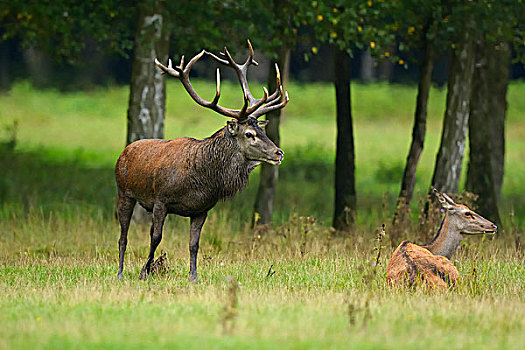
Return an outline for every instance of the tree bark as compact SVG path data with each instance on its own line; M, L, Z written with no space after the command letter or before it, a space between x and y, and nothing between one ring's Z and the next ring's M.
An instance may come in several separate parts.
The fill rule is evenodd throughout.
M154 64L154 59L158 58L161 62L166 62L168 57L169 41L169 33L165 27L166 15L163 0L151 0L142 3L139 12L138 24L134 44L134 52L130 88L129 106L127 113L127 119L128 125L126 143L130 143L140 139L153 138L164 138L164 131L166 89L164 77ZM142 207L136 206L133 217L135 221L144 222L150 217Z
M360 76L362 81L366 83L371 83L374 79L374 59L371 54L369 50L366 50L361 53L361 63Z
M261 167L259 186L254 206L253 224L258 225L269 225L272 221L273 207L279 173L279 169L277 165L272 165L263 163ZM283 36L282 44L277 51L277 58L270 60L268 75L268 83L269 91L275 91L277 87L275 64L278 64L281 74L281 80L284 89L288 81L289 72L290 49L287 43L290 40ZM288 6L288 0L273 0L268 4L272 7L275 19L278 23L276 34L281 34L290 24L290 19L286 10ZM266 119L268 123L266 127L266 134L278 147L280 144L279 127L282 113L281 109L266 114Z
M351 107L350 84L351 80L350 71L350 58L347 52L335 48L334 57L334 67L335 71L334 78L334 82L336 94L337 126L336 156L335 173L335 204L333 222L333 227L339 231L348 231L352 230L356 220L355 163L355 155L352 120Z
M465 146L465 142L468 123L470 102L472 87L471 85L474 65L473 43L468 31L465 31L465 35L464 39L452 53L447 90L447 101L440 147L437 156L432 181L432 185L441 192L457 193L458 189Z
M261 167L260 180L254 208L254 221L256 225L270 224L272 221L272 217L274 200L279 173L278 165L274 165L263 163ZM271 60L268 78L269 91L274 91L277 87L275 64L277 63L281 71L281 77L283 89L288 80L289 72L289 68L290 50L286 48L282 48L278 54L277 59ZM279 128L282 110L277 110L266 114L266 120L269 121L266 127L266 135L279 147L280 141Z
M49 83L51 74L51 65L49 59L38 49L34 47L29 47L23 51L24 61L30 78L33 85L37 87L42 87Z
M169 39L169 34L164 28L165 15L162 0L152 0L141 4L137 30L134 43L134 53L131 79L129 104L127 116L128 123L127 138L127 144L140 139L149 138L163 138L164 134L165 102L165 80L160 71L154 66L154 59L158 58L161 62L166 62L168 57Z
M436 56L433 43L426 39L424 43L424 54L421 62L418 86L418 95L417 95L411 146L407 157L406 164L401 184L401 187L393 219L390 237L393 246L398 244L403 232L409 228L407 224L410 203L413 196L416 178L417 166L424 147L424 143L426 132L427 112L428 102L431 85L432 73Z
M505 151L504 136L505 115L507 107L506 96L509 77L510 51L508 45L501 43L496 45L485 42L482 38L475 41L476 61L476 66L473 79L473 93L471 99L471 112L469 122L469 139L470 151L466 185L467 190L480 196L476 200L477 212L495 222L501 223L498 207L501 191L504 169L504 155Z
M0 52L4 52L0 56L0 91L6 91L9 89L11 80L9 67L9 63L10 58L8 54L9 50L8 43L5 41L0 42Z
M431 81L435 58L434 48L432 42L426 41L423 59L420 69L418 87L418 91L412 136L412 140L406 163L399 196L399 201L403 200L406 205L409 205L412 198L415 184L417 167L421 154L423 150L426 131L427 113L428 102L431 85Z

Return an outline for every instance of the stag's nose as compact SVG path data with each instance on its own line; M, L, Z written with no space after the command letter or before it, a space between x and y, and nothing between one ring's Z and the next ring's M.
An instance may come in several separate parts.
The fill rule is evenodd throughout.
M492 223L491 227L495 232L497 229L497 225L493 224Z

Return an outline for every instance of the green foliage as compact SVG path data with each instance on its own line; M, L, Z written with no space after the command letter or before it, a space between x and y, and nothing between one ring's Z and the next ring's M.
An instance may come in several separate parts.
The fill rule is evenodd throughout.
M394 23L389 29L396 34L398 42L397 48L401 52L407 52L412 49L421 49L425 41L431 42L437 53L442 53L455 48L465 31L471 32L474 37L485 39L489 44L500 45L503 41L512 44L517 54L517 60L523 60L523 18L525 18L525 5L522 0L506 0L502 1L484 0L467 1L455 0L450 1L438 0L427 1L421 0L400 0L391 7Z
M224 38L228 38L228 47L238 45L244 49L248 38L258 50L275 59L281 47L293 48L300 39L299 28L294 19L303 6L304 2L285 0L273 0L265 2L254 0L234 1L208 0L206 19L202 19L205 23L199 22L199 26L212 27L212 33L213 40L209 40L209 45L221 48L226 43Z
M347 51L351 56L355 49L370 49L373 54L386 50L393 44L394 36L392 32L387 29L391 27L392 16L390 15L393 3L389 1L364 1L352 2L336 0L319 0L321 1L304 2L304 6L295 20L302 25L311 27L316 41L329 43L338 48ZM317 54L317 46L312 48L312 54Z
M342 0L299 1L279 0L264 2L255 0L233 1L211 0L163 2L167 16L163 24L172 34L172 41L177 53L200 50L204 47L211 50L221 49L227 43L231 48L245 47L245 41L249 38L256 47L271 56L275 56L280 47L294 47L296 43L310 41L305 37L313 33L314 41L326 42L352 53L356 49L370 49L371 53L379 58L399 61L398 53L406 52L414 48L420 48L423 40L431 40L439 51L447 50L467 27L473 23L476 35L482 35L490 42L497 43L504 41L512 43L519 59L523 59L523 19L525 15L525 5L522 0L431 1L411 0L387 1L383 0L350 2ZM0 26L3 30L1 40L15 37L20 39L25 46L38 46L57 59L77 61L88 39L98 41L110 52L128 55L132 48L139 3L116 0L94 1L80 1L68 0L31 2L15 0L0 4ZM318 49L315 43L311 54L316 54Z
M41 48L51 56L61 60L73 61L78 60L88 38L101 42L109 51L127 55L132 46L130 38L130 27L133 28L132 20L134 19L136 7L120 0L92 1L60 0L46 1L26 1L14 0L1 2L0 9L0 26L3 30L1 40L15 37L20 39L25 46L35 46Z

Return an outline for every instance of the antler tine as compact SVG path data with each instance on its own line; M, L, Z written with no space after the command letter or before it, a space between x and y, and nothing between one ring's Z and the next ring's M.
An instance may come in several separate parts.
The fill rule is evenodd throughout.
M269 106L268 104L263 108L261 108L256 111L251 116L257 119L264 114L266 114L275 110L281 109L286 106L286 105L289 101L289 99L288 92L285 92L285 99L281 102L279 104L275 104L271 103Z
M204 50L203 49L200 53L193 57L183 69L185 75L189 75L189 73L191 70L194 64L204 55L206 51ZM181 67L184 62L184 56L182 56L181 63Z
M244 62L244 66L248 67L251 64L258 66L258 62L255 61L253 57L254 57L254 51L251 43L249 39L247 41L249 48L249 55L245 63Z
M265 107L267 107L275 105L281 102L281 96L283 95L282 86L280 89L276 90L276 93L278 93L278 97L277 97L272 100L268 100L270 101L266 103Z
M277 88L268 99L267 104L262 108L255 111L252 115L254 118L258 118L264 114L269 113L269 112L283 108L289 101L288 92L285 92L285 97L283 101L279 102L283 93L283 87L282 87L280 71L278 66L276 62L275 66L276 72L276 76Z
M282 88L280 71L278 66L276 62L275 66L276 72L276 79L277 87L275 91L268 98L267 105L273 105L275 101L279 101L281 97L283 92L283 88Z
M217 104L220 97L220 72L219 68L217 68L216 75L216 93L215 97L211 103L212 106L218 105Z
M219 63L230 67L234 69L237 75L244 94L246 91L250 104L254 105L258 103L261 99L256 99L251 93L248 86L247 79L247 72L248 68L251 64L258 65L258 63L253 59L254 51L250 41L248 40L249 51L249 55L245 63L241 65L235 62L226 46L221 54L226 57L224 58L219 57L211 52L206 51L206 55L207 54Z
M218 62L224 65L228 66L229 64L229 62L225 59L219 57L212 53L208 51L206 51L207 56L208 55ZM221 54L223 54L222 52Z
M255 111L262 105L268 101L268 91L264 86L263 89L264 94L262 98L257 100L252 106L248 108L247 113L249 115L253 113Z
M280 70L277 63L275 63L276 75L277 84L278 86L282 86L281 81L281 77Z
M168 63L168 67L165 66L156 59L155 58L155 63L163 72L163 74L168 74L178 78L180 78L180 75L181 71L179 70L173 69L171 62L171 58Z

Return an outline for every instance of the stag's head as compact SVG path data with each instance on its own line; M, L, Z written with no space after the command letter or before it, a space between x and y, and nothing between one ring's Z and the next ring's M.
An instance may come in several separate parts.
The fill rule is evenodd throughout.
M277 88L270 96L265 87L262 98L256 99L249 90L247 79L247 72L250 65L259 65L253 58L254 52L251 44L248 40L249 52L248 58L242 65L235 62L226 47L220 57L204 50L195 56L185 65L183 55L179 66L173 66L170 59L167 67L155 60L156 65L165 73L178 78L194 101L204 107L212 109L218 113L234 119L227 121L226 132L238 142L240 148L246 159L258 162L266 162L272 164L280 164L285 153L273 143L266 135L264 128L267 122L257 120L263 114L283 108L289 101L287 92L283 93L279 70L276 64ZM189 76L192 66L205 54L209 56L216 61L235 70L243 91L244 103L241 109L230 109L218 105L220 94L220 70L217 68L216 79L217 85L215 97L212 101L203 100L195 91L190 83Z
M247 159L258 162L265 162L275 165L280 164L285 153L273 143L267 136L264 129L268 121L259 121L255 118L249 117L246 121L242 123L235 119L227 122L227 126L226 129L229 135L237 140L242 152Z
M456 204L449 196L444 193L441 193L434 188L432 188L443 208L447 212L449 223L449 225L453 225L456 227L460 234L465 235L490 234L495 234L497 227L495 224L476 213L466 206L461 204Z

